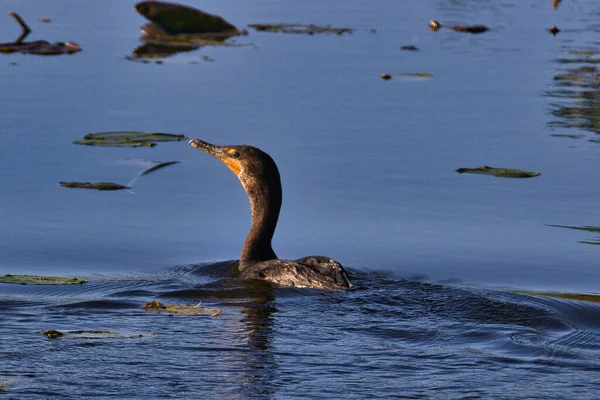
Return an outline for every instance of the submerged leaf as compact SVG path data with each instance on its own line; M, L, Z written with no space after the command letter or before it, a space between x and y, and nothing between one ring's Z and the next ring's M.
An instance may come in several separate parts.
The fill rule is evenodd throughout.
M61 337L75 339L121 339L142 338L150 336L157 336L157 333L145 334L124 334L116 332L101 330L82 330L60 331L52 329L53 330L45 330L37 332L51 339L55 339Z
M86 280L73 277L72 278L60 277L45 276L25 275L17 275L8 274L4 275L0 275L0 283L17 284L41 284L48 285L71 284L82 284L88 281Z
M76 182L73 181L69 182L59 182L61 186L69 188L92 189L103 191L111 191L118 190L131 189L131 187L115 183L109 182L99 182L95 183L85 182Z
M489 175L497 177L510 178L526 178L537 177L541 173L517 169L499 168L485 166L481 166L476 168L460 168L455 171L461 173L465 173L482 174Z
M86 134L81 140L73 141L76 144L95 146L123 147L138 147L142 146L151 147L155 146L156 142L179 141L187 138L185 135L178 134L158 133L149 133L133 131L118 131L116 132L103 132L90 134Z
M221 309L204 307L199 304L195 306L189 304L183 305L165 305L155 300L145 304L142 308L147 311L162 313L184 315L192 316L199 315L205 315L216 316L220 314L222 310Z

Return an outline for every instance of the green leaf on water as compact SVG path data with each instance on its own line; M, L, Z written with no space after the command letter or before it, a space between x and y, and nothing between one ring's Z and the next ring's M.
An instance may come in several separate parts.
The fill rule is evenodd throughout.
M73 143L78 144L92 146L125 147L152 147L156 145L157 142L179 141L187 138L186 136L181 134L155 133L149 133L133 131L118 131L116 132L103 132L86 134L82 139L74 141Z
M0 275L0 283L17 284L57 285L66 284L81 284L87 282L87 280L74 277L70 278L64 277L42 276L30 275L17 275L7 274L5 275Z
M489 175L497 177L510 178L526 178L537 177L541 173L517 169L499 168L485 166L481 166L476 168L460 168L455 171L461 173L468 173Z

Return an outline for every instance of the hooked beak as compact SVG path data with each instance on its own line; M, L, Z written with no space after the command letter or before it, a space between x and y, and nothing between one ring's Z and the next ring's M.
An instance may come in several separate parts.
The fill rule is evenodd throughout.
M204 152L213 156L222 162L226 165L238 176L241 170L241 165L239 161L229 156L223 147L214 145L203 141L199 139L193 139L189 141L189 145Z

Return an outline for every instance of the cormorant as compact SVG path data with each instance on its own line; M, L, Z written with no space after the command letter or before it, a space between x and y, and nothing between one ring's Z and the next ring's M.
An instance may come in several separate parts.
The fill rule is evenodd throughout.
M252 223L240 257L239 268L241 279L262 279L280 286L337 290L349 289L353 286L341 264L327 256L309 256L294 260L279 260L272 248L271 242L278 220L282 199L282 190L279 172L276 164L268 154L253 146L217 146L194 138L189 145L210 154L222 162L234 172L239 179L249 198L252 216Z

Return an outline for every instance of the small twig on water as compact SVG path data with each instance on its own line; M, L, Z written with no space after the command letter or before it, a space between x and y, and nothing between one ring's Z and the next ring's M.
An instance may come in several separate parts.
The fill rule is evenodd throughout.
M10 15L15 18L15 19L21 27L22 27L23 31L21 35L17 40L15 43L20 44L23 40L31 31L31 30L21 17L15 12L10 10L9 15Z

